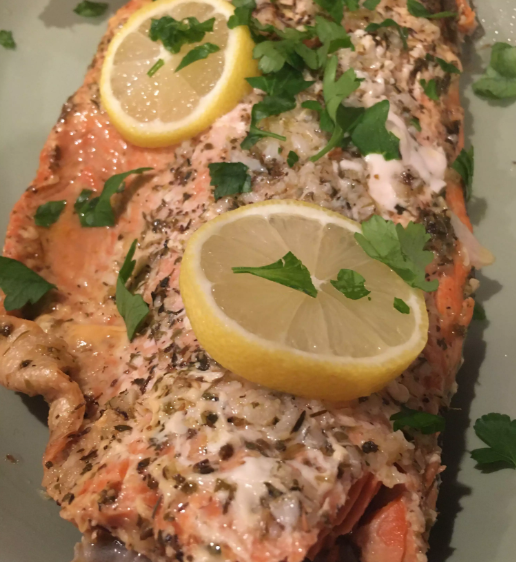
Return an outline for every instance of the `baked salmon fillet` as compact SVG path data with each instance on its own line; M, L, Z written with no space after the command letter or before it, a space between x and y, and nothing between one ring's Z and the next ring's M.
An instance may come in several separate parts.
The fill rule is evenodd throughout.
M340 72L353 68L362 83L346 101L361 108L386 99L391 103L388 122L400 139L401 159L387 165L383 158L364 158L351 146L336 149L313 163L309 158L328 143L315 112L301 107L301 101L321 99L320 80L297 96L297 108L267 120L268 129L288 140L262 139L249 151L239 147L249 128L251 108L264 94L256 89L199 136L167 149L143 149L126 143L112 125L100 101L98 80L105 52L116 31L147 0L132 0L113 17L80 89L67 102L43 149L36 178L12 211L3 255L24 263L58 288L24 313L0 316L0 382L14 390L45 397L50 405L50 438L44 458L44 487L61 508L61 515L94 542L106 532L152 561L301 562L304 558L374 562L424 562L429 532L437 514L435 508L441 467L438 434L395 430L390 418L404 407L436 414L448 405L456 389L455 376L461 364L463 340L473 312L474 268L480 266L459 175L450 167L463 147L463 117L458 90L459 75L447 73L435 61L435 56L459 67L460 36L474 27L474 14L464 0L457 3L458 18L430 19L410 15L405 0L382 0L374 11L362 9L345 14L345 26L355 47L337 51ZM426 277L439 279L438 291L425 295L430 322L427 346L413 364L380 392L350 402L328 403L273 391L240 378L214 362L199 345L184 310L178 283L184 247L192 233L207 221L230 209L270 199L295 199L314 203L361 222L377 214L398 223L421 222L432 237L427 246L435 255ZM111 175L142 167L153 169L127 180L126 190L113 199L118 222L111 228L82 228L73 205L84 187L98 192ZM149 322L131 343L114 301L116 277L132 242L138 239L136 289L150 306ZM260 21L284 28L311 25L321 8L310 0L260 1L254 14ZM214 200L207 164L220 161L245 162L252 177L252 192ZM57 223L48 229L35 226L34 215L40 205L55 199L69 202ZM405 40L394 26L366 33L365 26L390 18L409 31ZM438 102L426 96L421 80L435 80L441 90ZM301 159L295 168L288 167L285 156L293 149ZM434 13L446 9L439 0L425 4Z

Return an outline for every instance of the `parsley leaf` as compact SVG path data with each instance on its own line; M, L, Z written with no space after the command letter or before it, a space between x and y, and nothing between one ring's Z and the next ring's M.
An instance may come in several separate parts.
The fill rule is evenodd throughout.
M64 209L66 205L66 200L61 200L59 201L50 201L46 203L39 206L34 216L35 224L39 226L47 228L56 222Z
M386 123L389 111L390 105L388 100L384 100L366 109L363 115L351 133L352 140L363 156L373 153L378 154L382 154L386 160L400 159L399 142L399 138L391 132L387 130Z
M345 4L348 10L354 12L352 11L357 11L360 7L359 0L345 0Z
M332 54L338 50L344 48L350 48L354 50L353 44L344 27L334 22L328 20L320 16L316 16L313 30L323 45L317 50L319 65L314 68L319 68L324 65L328 54ZM297 52L301 55L301 50ZM305 46L309 51L309 48Z
M488 67L482 77L472 84L473 90L477 95L491 99L503 99L516 97L516 47L510 45L505 43L495 43L492 48L490 62Z
M252 13L256 8L256 4L255 0L233 0L233 4L235 8L234 14L229 18L228 23L228 28L233 29L239 26L245 25L249 26L251 21Z
M302 64L302 60L295 51L295 43L290 40L284 40L278 41L266 40L256 45L253 51L253 57L259 60L259 69L265 74L280 71L287 62L295 68L301 68Z
M251 112L251 122L250 129L248 134L241 144L242 148L248 150L263 137L270 137L285 141L286 137L257 128L257 123L263 119L289 111L296 107L296 101L294 97L289 96L285 97L281 96L267 96L261 101L254 105Z
M163 59L159 58L156 62L149 70L147 73L148 76L151 77L163 66L164 66L165 63Z
M133 258L138 240L134 240L125 259L118 276L116 287L116 302L117 308L125 323L129 340L132 340L135 334L143 323L150 309L140 294L133 294L126 288L126 284L132 275L136 262Z
M403 314L410 314L410 308L402 299L395 297L394 300L393 305L396 310Z
M177 72L193 63L197 61L206 59L210 54L220 51L220 47L212 43L209 42L193 48L185 55L175 71Z
M402 410L390 417L390 420L394 422L393 426L393 430L396 431L407 427L415 429L426 435L444 431L445 429L445 419L441 416L415 410L402 406Z
M446 11L432 14L434 13L429 12L427 8L422 4L416 0L407 0L407 7L410 14L416 17L431 19L437 19L453 17L457 16L456 12Z
M208 164L210 173L211 179L210 185L215 186L214 195L215 200L231 195L250 192L252 190L251 183L251 178L247 173L249 168L244 164L239 162L233 163L220 162Z
M248 273L283 285L302 292L314 298L317 296L317 290L313 284L310 273L302 263L292 252L288 252L284 257L269 265L261 267L233 267L232 271L237 274L244 273Z
M419 82L428 98L436 102L440 101L439 100L439 95L437 91L437 84L435 79L431 79L427 82L425 79L421 79Z
M357 77L354 70L351 67L336 80L336 74L338 63L337 57L333 56L329 60L326 66L323 81L323 93L328 117L333 122L334 126L331 138L327 145L318 153L310 158L311 161L316 161L336 147L342 142L345 132L345 125L342 120L338 120L338 114L341 110L342 105L342 101L346 98L359 87L360 81Z
M414 117L412 117L409 122L418 132L421 132L422 130L420 122L418 118Z
M330 283L340 292L350 299L357 300L362 298L370 294L369 290L365 288L365 278L357 272L349 269L341 269L337 275L337 280L331 280Z
M336 23L340 24L344 16L344 7L345 3L347 4L349 0L345 1L346 0L315 0L315 3L328 13Z
M173 54L177 54L185 44L189 44L199 42L203 40L206 33L213 31L215 17L200 23L196 17L188 17L179 21L169 16L164 16L158 19L152 19L148 37L153 41L161 40L164 47Z
M486 321L487 317L484 309L482 305L477 301L475 301L472 319L474 320L481 321Z
M407 40L409 33L409 28L400 26L395 20L389 18L380 23L371 23L366 27L365 31L369 33L374 33L380 29L383 28L393 27L397 30L402 41L404 50L408 50L408 45Z
M468 150L462 149L459 155L453 163L451 167L460 174L464 183L466 201L469 201L472 195L472 188L474 172L474 147L472 147Z
M74 204L74 209L77 214L79 214L84 203L86 203L90 198L94 191L90 189L83 189Z
M7 312L21 308L28 303L34 304L42 298L47 292L56 287L53 284L49 283L39 275L17 260L5 257L0 257L0 287L5 294L5 299L3 304Z
M290 66L286 66L281 72L277 72L262 76L247 78L247 82L254 88L260 89L265 92L270 96L282 95L287 96L294 96L312 86L315 81L305 81L302 72L295 69Z
M447 61L441 58L435 56L435 60L443 71L452 74L461 74L461 72L458 67L454 64Z
M369 10L373 10L377 7L381 0L365 0L364 4L363 2L363 7Z
M476 434L489 448L482 448L471 451L471 457L480 465L485 465L495 463L504 463L509 464L512 468L516 468L516 420L511 420L509 416L496 413L488 413L475 421L474 428Z
M6 49L8 49L12 50L16 48L16 44L13 37L13 33L10 31L4 30L0 30L0 45Z
M290 168L291 168L299 161L299 157L296 152L292 151L289 151L287 158L287 163Z
M410 222L405 229L400 223L395 225L392 221L388 221L377 215L373 215L369 220L362 223L362 234L355 233L355 238L367 255L387 265L399 275L409 286L429 292L435 291L438 287L438 280L426 281L425 276L425 267L430 264L434 257L433 253L423 249L430 236L426 232L423 225Z
M104 14L108 7L108 3L99 2L95 2L86 0L81 2L77 5L73 11L77 14L83 17L98 17Z
M111 196L122 191L125 188L124 181L129 175L136 174L141 174L154 168L145 167L114 175L105 182L101 195L92 199L85 198L93 193L89 190L82 191L74 206L79 215L81 226L86 227L102 227L115 225L115 217L113 209L110 202ZM79 204L79 199L84 202ZM89 195L85 191L90 191Z

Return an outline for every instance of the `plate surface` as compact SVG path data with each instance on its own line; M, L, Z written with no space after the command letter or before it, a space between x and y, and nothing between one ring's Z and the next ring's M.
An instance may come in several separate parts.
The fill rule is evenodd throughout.
M459 391L452 405L456 408L447 415L448 427L444 439L444 461L449 467L443 475L439 504L442 513L432 533L430 562L514 562L516 549L516 473L510 469L487 475L475 469L467 451L480 445L470 426L478 416L493 411L516 415L516 218L516 104L490 103L476 98L471 91L471 81L487 64L490 50L485 47L495 41L516 42L516 6L514 0L485 0L477 7L484 34L474 43L465 45L463 85L467 144L475 145L476 167L473 198L469 208L479 239L495 253L498 262L477 275L482 284L479 294L490 322L472 325L465 350L465 363L459 375ZM67 97L79 86L105 28L107 17L92 20L79 17L71 11L77 0L0 0L0 28L13 31L18 45L17 51L0 50L0 238L4 235L10 210L36 172L39 152ZM44 423L45 409L41 401L23 398L0 388L0 562L70 562L74 544L80 537L74 527L59 518L57 507L42 496L40 484L42 473L41 460L47 438L47 429ZM109 14L123 4L123 0L111 0ZM5 459L10 454L18 461L15 465Z

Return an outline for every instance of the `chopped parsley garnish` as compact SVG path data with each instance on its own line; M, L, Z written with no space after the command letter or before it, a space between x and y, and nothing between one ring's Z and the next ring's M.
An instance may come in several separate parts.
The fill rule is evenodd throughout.
M177 72L193 63L197 61L206 59L210 54L220 51L220 47L212 43L209 42L193 48L185 55L175 71Z
M405 229L400 223L395 225L392 221L388 221L377 215L373 215L370 219L362 223L362 234L358 233L354 235L356 240L368 256L387 265L405 281L409 286L429 292L437 290L438 286L438 280L427 281L425 277L425 267L430 264L434 257L432 252L424 250L424 246L430 238L423 225L410 222Z
M365 278L357 272L349 269L341 269L337 275L337 280L331 280L330 283L340 292L346 297L353 300L358 300L370 294L370 291L365 286Z
M511 98L516 97L516 47L505 43L495 43L492 48L490 62L488 67L482 77L472 84L473 90L478 95L492 100Z
M336 80L336 74L338 63L337 56L332 56L326 65L323 82L323 92L326 108L327 115L333 124L333 131L329 142L320 152L310 158L315 162L334 148L340 145L344 137L346 125L342 120L338 119L338 113L342 105L342 101L346 98L359 87L360 81L352 68L349 69Z
M422 4L416 0L407 0L407 7L410 14L416 17L431 19L437 19L453 17L457 15L455 12L447 11L436 13L432 13Z
M420 83L427 97L432 100L438 102L439 100L439 95L437 91L437 83L435 79L431 79L427 81L421 78Z
M349 0L315 0L315 3L320 6L323 10L327 12L337 24L341 24L342 20L344 16L344 5L349 3L351 1ZM356 0L351 0L352 1L356 2Z
M291 168L299 161L299 157L296 152L292 151L289 151L287 158L287 163L290 168Z
M215 17L200 23L196 17L188 17L178 21L170 16L164 16L158 19L152 19L148 37L153 41L160 40L165 48L173 54L177 54L185 44L189 44L199 42L203 40L206 33L213 31Z
M472 319L478 321L486 321L487 317L484 309L482 305L477 301L475 301Z
M251 22L252 13L256 8L256 4L255 0L233 0L233 4L235 8L234 14L229 18L228 23L228 27L233 30L235 27L245 25L249 26Z
M270 74L246 79L249 84L254 88L260 89L265 92L270 96L294 96L310 87L315 82L311 81L305 81L301 72L287 65L281 72L271 73Z
M345 0L345 4L348 10L352 12L355 11L357 11L360 7L359 0Z
M390 105L388 100L383 100L368 108L365 111L351 133L351 139L360 151L363 156L374 153L383 155L386 160L400 159L399 142L399 138L391 132L387 130L386 123L389 111Z
M365 0L363 4L363 7L369 10L373 10L377 7L381 0Z
M64 209L66 205L66 200L61 200L59 201L50 201L39 206L34 216L35 224L38 226L47 228L56 222Z
M74 204L74 209L77 214L79 214L83 204L89 200L94 191L90 189L83 189L80 194L76 200Z
M422 130L420 122L418 118L414 117L412 117L409 122L418 132L421 132Z
M460 153L452 165L452 168L459 173L462 178L464 183L465 197L466 201L469 201L472 195L472 190L474 171L474 147L472 147L468 150L462 149Z
M349 48L354 50L353 44L344 27L338 24L328 20L320 16L316 16L315 21L315 26L313 30L323 45L317 50L318 60L318 64L315 68L323 67L326 62L328 54L332 54L338 50L344 48ZM302 50L297 52L302 56ZM310 50L309 48L303 45L306 49Z
M13 37L13 33L11 31L5 30L0 30L0 45L6 49L12 50L16 48L16 44Z
M73 11L77 14L83 17L98 17L103 15L106 11L108 7L108 3L99 2L95 2L86 0L81 2L77 5Z
M476 449L471 452L471 457L479 464L481 468L490 464L492 469L502 468L508 465L512 468L516 468L516 420L511 420L509 416L497 413L489 413L476 420L474 427L476 435L489 447Z
M17 260L5 257L0 257L0 287L5 294L4 307L8 311L19 309L28 303L35 304L47 293L56 286L48 282L39 275Z
M426 435L444 431L445 429L445 419L441 416L415 410L402 406L402 410L389 418L393 423L393 430L395 431L406 428L412 428L420 431Z
M253 51L253 57L260 60L258 64L261 71L265 74L273 72L279 72L287 62L294 67L299 67L300 61L298 56L295 51L295 44L289 40L282 40L278 41L266 40L256 45Z
M366 32L370 33L374 33L380 29L385 28L394 27L398 32L402 42L404 50L408 50L408 45L407 40L409 33L409 28L401 26L394 20L389 18L380 23L371 23L365 28Z
M394 300L393 305L396 310L403 314L410 314L410 308L402 299L395 297Z
M432 57L437 63L443 71L452 74L461 74L461 72L458 67L454 64L447 61L441 58L437 57ZM427 59L431 60L433 60L428 58L432 56L431 55L427 55Z
M93 192L90 190L83 190L75 203L74 207L79 215L81 226L86 227L103 227L115 225L115 216L110 200L113 195L122 191L125 187L124 181L129 175L136 174L141 174L154 168L145 167L114 175L105 182L103 190L100 196L89 199Z
M151 77L161 68L163 67L165 63L163 59L159 58L156 62L149 70L147 73L148 76Z
M232 271L237 274L246 273L254 275L283 285L302 292L314 298L317 296L317 290L313 284L310 273L306 267L302 263L292 252L288 252L285 256L272 264L260 267L233 267Z
M116 288L116 302L117 308L125 323L129 340L132 340L135 334L142 325L149 312L149 308L140 294L132 294L126 285L133 273L136 262L133 258L138 240L134 240L125 259L118 276Z
M233 163L219 162L209 164L208 167L210 172L211 180L210 185L215 186L214 195L215 200L231 195L235 195L241 193L246 193L251 191L251 178L247 172L249 168L244 164L239 162Z

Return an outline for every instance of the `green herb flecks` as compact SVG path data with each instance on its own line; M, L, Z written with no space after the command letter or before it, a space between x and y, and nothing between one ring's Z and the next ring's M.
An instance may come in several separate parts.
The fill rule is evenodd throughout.
M291 168L299 161L299 157L296 152L292 151L289 151L287 158L287 163L290 168Z
M310 273L302 263L292 252L288 252L285 256L272 264L260 267L233 267L232 271L237 274L248 273L302 292L314 298L317 296L317 290L313 284Z
M345 4L347 4L349 0L315 0L315 3L320 6L323 10L327 12L337 24L341 24L344 16L344 8Z
M16 44L12 32L7 30L0 30L0 45L6 49L12 50L16 48Z
M369 10L373 10L377 7L381 0L365 0L363 4L363 7Z
M410 308L406 303L406 302L399 298L395 297L394 299L393 306L396 310L403 314L410 314Z
M220 162L218 163L212 163L208 165L211 178L210 185L215 187L214 194L215 201L227 196L250 192L252 190L251 183L251 178L247 172L249 168L245 164L238 162L234 163Z
M245 25L249 26L251 22L252 13L256 8L256 4L255 0L233 0L233 5L235 8L234 14L229 18L228 22L228 26L231 30L239 26Z
M362 223L362 234L356 233L355 238L367 255L387 265L401 277L409 286L429 292L437 290L438 286L438 280L427 281L425 277L425 269L432 261L434 257L432 252L424 250L424 246L430 238L423 225L410 222L405 229L400 223L395 225L392 221L388 221L375 214L371 219Z
M17 260L5 257L0 257L0 287L5 295L5 299L3 303L6 311L18 310L28 303L34 304L39 301L42 297L56 286L48 282L39 275Z
M175 72L177 72L193 63L197 61L206 59L209 55L220 51L220 47L212 43L208 42L193 48L185 55L176 69Z
M473 90L479 96L494 100L506 99L516 97L516 47L505 43L495 43L492 48L490 62L488 67L482 77L472 84Z
M472 147L468 150L462 149L460 153L452 165L452 168L459 173L463 180L466 201L470 200L472 195L474 168L474 147Z
M116 287L116 302L117 308L125 323L128 337L130 341L142 325L148 314L149 308L140 294L132 294L126 285L133 273L136 262L133 258L138 240L134 240L125 259L118 276Z
M83 17L98 17L103 15L106 11L108 7L108 3L90 1L86 0L81 2L77 5L73 11L77 14Z
M50 201L39 206L34 216L35 224L38 226L48 228L57 221L59 217L64 209L66 205L66 200L61 200L59 201Z
M437 91L437 83L435 79L431 79L427 82L425 79L421 79L420 84L422 87L426 96L433 101L438 102L439 100L439 95Z
M160 58L156 62L149 70L146 74L150 77L154 76L158 70L164 66L165 62L164 60Z
M418 132L421 132L422 129L421 126L419 119L415 117L412 117L409 122Z
M196 17L188 17L178 21L170 16L164 16L158 19L152 19L148 37L153 41L161 41L164 47L173 54L177 54L185 44L190 44L202 41L206 33L213 31L215 17L200 23Z
M79 215L81 226L86 227L106 227L115 225L115 217L113 209L111 205L111 198L114 194L119 193L125 188L124 181L129 175L136 174L141 174L154 168L145 167L114 175L105 182L103 190L100 196L90 199L85 197L91 196L93 192L89 190L82 191L74 206Z
M389 18L380 23L371 23L365 28L366 32L370 33L374 33L383 28L388 28L392 27L397 30L403 45L404 50L408 50L408 45L407 40L409 33L409 28L401 26L394 20Z
M460 70L456 65L438 57L432 57L432 59L429 59L430 55L427 55L427 59L431 60L435 60L439 66L443 71L448 73L451 74L461 74Z
M394 422L393 427L394 431L410 428L415 429L426 435L437 433L445 430L445 419L441 416L402 407L401 411L391 416L390 420Z
M245 80L254 88L260 89L265 92L270 96L288 96L292 97L305 90L315 83L312 81L305 81L301 72L287 65L282 71L256 77L248 78Z
M476 435L489 447L476 449L471 452L471 457L478 463L480 468L489 468L493 470L506 467L516 468L516 420L511 420L509 416L497 413L489 413L476 420L474 427Z
M437 19L448 18L457 16L457 13L449 11L445 11L437 13L432 13L422 4L416 0L407 0L407 7L410 14L416 17L431 19Z
M365 278L357 272L349 269L341 269L337 275L337 280L331 280L330 283L340 292L346 297L352 300L358 300L370 294L370 291L365 286Z

